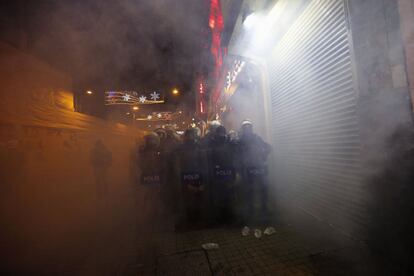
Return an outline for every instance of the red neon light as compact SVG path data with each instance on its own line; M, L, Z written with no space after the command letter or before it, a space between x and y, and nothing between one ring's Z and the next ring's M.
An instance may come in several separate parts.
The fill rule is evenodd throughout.
M209 21L209 25L211 29L215 29L216 31L221 32L223 29L224 25L223 18L222 14L221 7L219 0L211 0L210 9Z
M221 7L220 0L211 0L210 3L209 26L211 29L212 38L210 50L214 58L215 64L215 70L214 74L215 78L218 78L219 74L223 61L223 52L221 46L221 37L224 25L223 17Z
M204 102L200 101L200 112L203 113L204 113L204 110L203 103Z
M209 21L209 25L211 29L214 29L215 25L215 19L214 18L210 18Z

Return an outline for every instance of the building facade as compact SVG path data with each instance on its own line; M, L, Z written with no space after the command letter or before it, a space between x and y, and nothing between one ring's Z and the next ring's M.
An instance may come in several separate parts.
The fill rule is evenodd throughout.
M219 111L238 101L246 92L236 86L248 87L252 97L262 101L263 105L251 101L250 116L264 122L263 133L274 147L274 173L272 180L277 192L279 203L285 207L299 209L353 236L365 238L370 220L369 206L372 196L367 188L369 181L383 166L387 158L390 137L399 129L412 129L412 96L410 86L413 50L412 17L412 1L302 0L256 1L243 1L230 42L227 57L224 62L231 65L222 74L228 76L230 82L224 82L220 99L225 100L213 102ZM234 78L236 69L230 67L238 60L242 61L244 65ZM233 110L241 107L233 104Z

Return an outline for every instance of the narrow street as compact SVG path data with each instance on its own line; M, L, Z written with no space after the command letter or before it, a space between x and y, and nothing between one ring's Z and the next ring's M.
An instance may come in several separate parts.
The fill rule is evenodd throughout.
M274 214L274 221L266 225L251 225L248 236L242 236L242 228L234 225L212 227L178 231L174 230L173 222L169 214L162 215L158 219L154 219L151 198L145 197L140 199L141 218L137 218L137 224L133 223L134 213L126 214L110 225L105 224L105 220L111 220L110 212L100 214L102 225L83 251L78 251L77 261L68 263L62 262L53 273L59 275L117 275L121 276L144 275L390 275L398 272L398 268L393 267L388 263L380 263L363 243L353 240L336 229L324 225L300 212L289 217L295 217L295 221L290 221L285 214ZM269 226L275 227L276 232L269 235L262 233ZM218 248L204 250L203 244L216 243ZM255 228L263 231L258 239L254 233ZM139 195L146 195L143 190ZM305 226L309 231L303 231Z
M414 274L414 0L130 0L114 1L92 0L13 0L0 3L0 276L55 276L222 275L409 276Z
M320 232L325 234L324 238L300 234L303 230L289 224L274 222L276 233L269 235L263 234L261 238L254 237L254 228L263 230L268 226L260 225L253 226L248 236L242 236L240 227L228 226L176 232L171 229L171 225L165 225L161 228L159 223L150 231L146 230L125 232L128 227L122 227L110 233L95 245L92 255L86 259L84 266L77 267L75 271L69 271L58 275L70 275L76 271L76 275L150 275L389 275L396 270L380 270L381 265L384 269L391 269L385 264L378 264L378 260L374 259L366 246L360 243L350 240L335 229L319 228ZM218 249L204 250L202 244L213 243L218 244ZM130 225L130 230L135 229ZM343 247L338 245L342 243Z

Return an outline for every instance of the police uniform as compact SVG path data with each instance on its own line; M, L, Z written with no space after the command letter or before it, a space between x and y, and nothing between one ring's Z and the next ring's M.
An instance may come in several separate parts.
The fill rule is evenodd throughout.
M209 171L210 179L209 183L211 211L212 219L221 222L229 222L233 216L234 194L234 187L236 176L235 153L236 150L234 146L226 137L224 127L220 127L216 130L223 132L220 134L216 134L212 140L209 147Z
M173 154L174 166L175 190L178 214L177 223L200 223L206 220L206 212L208 188L206 184L208 175L207 174L207 156L205 150L201 149L197 141L193 141L189 139L179 146Z
M244 213L245 220L250 220L254 218L255 210L255 199L259 199L261 215L265 214L267 211L268 189L267 184L267 175L268 171L266 161L271 149L270 145L264 142L262 138L252 132L251 122L247 121L244 126L251 127L250 131L242 132L240 136L239 143L241 158L243 181L243 195L245 208Z

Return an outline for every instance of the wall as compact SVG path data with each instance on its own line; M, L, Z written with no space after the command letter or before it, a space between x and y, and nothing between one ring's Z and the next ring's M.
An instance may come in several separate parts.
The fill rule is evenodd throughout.
M409 90L408 85L403 44L400 27L400 20L397 1L378 0L359 1L349 0L350 23L355 57L359 100L359 113L366 173L370 174L376 171L386 156L386 141L397 128L412 125Z
M0 272L4 273L30 275L53 274L65 265L82 263L84 256L90 254L96 237L132 218L125 215L133 211L133 199L131 191L135 191L131 178L131 152L135 146L136 139L141 136L140 132L122 125L109 123L99 119L74 112L70 78L39 60L6 44L0 43L0 178L0 216L1 228L0 237L2 262ZM106 206L97 197L94 172L90 159L90 153L97 139L101 140L112 153L113 161L108 171L107 180L109 184L108 200Z
M280 124L284 129L277 129L274 141L275 160L279 159L279 170L285 162L292 172L297 172L297 178L293 173L285 180L281 176L286 170L275 176L274 185L280 188L277 195L280 203L286 191L293 191L293 195L284 199L293 208L304 206L319 208L319 212L312 212L327 224L331 224L350 235L365 239L373 210L370 204L378 198L378 190L372 188L372 179L385 170L386 163L394 149L390 143L390 139L398 129L412 129L412 113L406 64L410 65L410 54L405 55L408 46L404 49L401 31L398 1L380 0L302 1L279 1L270 13L275 16L262 18L272 26L259 25L252 28L249 32L245 30L239 17L229 48L229 53L251 58L262 64L268 64L270 91L263 91L271 95L276 94L297 99L283 102L283 97L275 97L269 105L276 114L272 119L269 127ZM293 60L299 64L293 69L291 63L285 65L285 69L273 70L273 64L288 62L278 55L279 51L284 53L297 44L307 45L314 42L295 37L288 46L281 49L277 47L309 5L328 5L333 2L345 4L346 14L344 24L350 51L349 70L345 76L352 75L352 99L345 102L352 105L352 121L347 117L337 118L344 109L340 106L342 99L322 105L324 98L311 110L307 104L305 109L298 108L315 92L309 84L309 69L316 74L321 68L309 66L307 60L314 60L318 52L321 59L314 63L320 65L333 51L328 49L323 55L317 50L312 50L314 54L306 56L307 51L303 51L303 47L289 53ZM346 125L330 129L336 119L338 123L342 121L353 127L352 137L356 137L352 149L356 152L345 151L340 144L345 141L339 138L330 142L336 146L329 147L330 143L324 143L323 130L329 130L333 133L347 134ZM312 112L326 122L320 131L306 122L309 116L303 115ZM307 145L310 141L304 138L308 134L320 139L320 147ZM318 165L318 160L327 156L331 158L320 168L307 175L304 174ZM302 122L297 115L294 121L286 122L287 114L291 114L293 109L304 116ZM334 175L330 168L336 164L341 174L335 179L327 179L328 174ZM273 80L284 74L291 74L285 86ZM326 89L319 94L336 95L340 90L331 91ZM321 17L331 18L338 15L328 11ZM331 39L336 33L330 32L331 37L322 37L318 43ZM324 119L325 109L330 107L333 112ZM359 220L348 220L346 214L350 214ZM404 32L405 41L409 41L410 33ZM280 94L277 87L272 87L272 82L282 87ZM292 146L291 148L281 145L277 146L281 141ZM354 171L344 172L347 167L355 167ZM315 160L309 159L309 151L314 154ZM279 56L274 62L268 62L274 56ZM324 74L329 76L337 71L333 70ZM352 156L357 162L342 157ZM332 62L336 61L339 56L331 58ZM257 38L261 38L260 43L255 44ZM333 156L337 152L341 152L341 156ZM303 71L296 76L293 72ZM400 0L406 3L412 0ZM287 92L287 88L296 87ZM312 209L304 207L306 212ZM291 141L298 141L294 146ZM296 167L292 166L293 158ZM347 179L353 179L350 184ZM262 38L256 35L263 34Z
M413 21L414 15L414 0L399 0L398 2L400 17L401 30L404 42L405 50L406 62L408 77L408 81L410 86L411 98L414 109L414 19Z
M367 1L349 0L350 19L356 64L359 98L358 102L361 134L362 141L363 171L365 175L364 187L369 195L368 210L370 215L367 230L364 237L372 248L387 258L387 262L394 262L395 267L411 270L407 275L412 273L412 249L413 245L411 235L414 223L412 217L413 207L412 200L414 195L412 190L413 168L413 135L412 104L410 94L412 95L413 61L413 16L412 1L366 0Z

